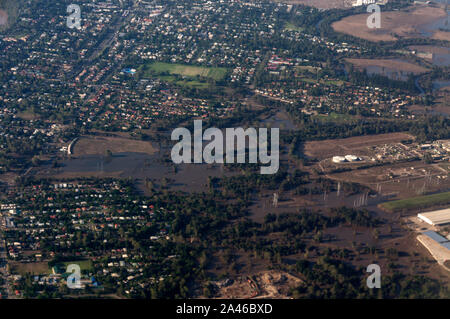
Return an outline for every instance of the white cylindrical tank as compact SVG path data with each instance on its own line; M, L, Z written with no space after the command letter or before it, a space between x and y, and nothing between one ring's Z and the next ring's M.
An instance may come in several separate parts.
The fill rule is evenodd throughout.
M346 154L345 159L350 162L359 161L360 159L360 158L354 155L347 155Z

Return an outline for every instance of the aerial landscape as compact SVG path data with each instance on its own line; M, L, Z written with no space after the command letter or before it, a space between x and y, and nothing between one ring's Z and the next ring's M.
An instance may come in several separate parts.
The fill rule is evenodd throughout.
M0 0L0 299L450 299L450 5L449 1L371 0Z

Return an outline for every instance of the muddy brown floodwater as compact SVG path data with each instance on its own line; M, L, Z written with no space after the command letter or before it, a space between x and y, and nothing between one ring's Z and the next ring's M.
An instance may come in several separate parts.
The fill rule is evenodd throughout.
M280 199L276 208L273 204L273 192L264 192L254 203L250 208L252 214L251 218L256 222L263 222L265 216L269 213L277 214L288 213L296 213L301 210L306 209L317 210L326 210L329 208L335 208L344 206L368 210L375 213L379 217L385 218L386 213L377 207L378 204L384 202L389 199L389 196L375 195L368 195L360 194L348 196L336 192L326 193L319 195L307 195L301 196L288 194L285 199Z
M295 130L297 127L289 117L285 110L280 110L274 115L262 121L262 123L269 126L273 128L278 128L282 130Z
M117 153L108 158L103 155L86 155L64 160L57 169L48 168L38 174L44 177L67 178L86 177L90 176L101 177L108 177L131 178L139 180L138 187L145 192L144 181L146 179L152 180L155 185L161 185L163 178L167 179L166 184L172 190L176 190L188 192L200 192L207 191L208 177L212 177L231 176L236 173L225 170L222 165L216 164L188 164L174 165L171 161L167 162L163 161L164 156L160 154L151 155L143 153L124 152L126 153Z

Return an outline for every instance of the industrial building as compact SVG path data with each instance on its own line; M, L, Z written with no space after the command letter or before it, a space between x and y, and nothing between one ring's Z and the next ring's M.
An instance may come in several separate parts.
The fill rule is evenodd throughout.
M427 231L423 233L422 234L428 237L437 243L441 246L449 250L450 250L450 240L444 237L433 231Z
M352 5L353 7L357 7L360 6L373 4L384 5L387 3L387 0L356 0L356 2L353 2Z
M333 162L336 163L343 163L347 161L345 157L341 156L334 156L332 159Z
M448 224L450 224L450 208L440 210L423 213L418 214L418 218L419 218L429 224L434 226L438 226Z
M427 236L433 240L439 243L444 243L449 241L448 239L444 237L433 231L427 231L423 233L423 234Z
M376 0L358 0L351 5L355 7L357 6L360 6L376 3Z
M353 162L360 161L361 159L360 157L353 155L347 155L343 156L333 156L332 160L334 163L338 163Z
M360 161L362 159L358 157L359 156L351 155L347 155L346 154L345 159L350 162Z

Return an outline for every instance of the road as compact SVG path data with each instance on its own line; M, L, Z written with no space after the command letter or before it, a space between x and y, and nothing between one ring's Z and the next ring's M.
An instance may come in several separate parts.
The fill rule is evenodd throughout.
M118 40L120 28L125 25L129 23L135 16L136 12L135 11L139 6L140 0L134 2L134 3L129 9L124 11L128 11L128 16L121 15L118 20L114 25L112 30L98 47L91 55L87 60L90 62L92 62L98 58L105 49L111 47L114 42Z
M113 29L98 47L91 55L87 60L88 63L94 63L99 56L100 56L102 52L112 46L119 38L119 32L121 27L128 24L135 16L141 0L136 0L130 8L126 10L129 13L125 16L120 16L115 24L114 23ZM107 83L108 78L113 75L119 70L121 69L125 60L125 56L124 59L112 68L109 73L101 82L103 83ZM89 96L87 100L88 101L97 95L99 90L103 86L100 84L95 86L95 90ZM83 66L87 67L86 61L83 61Z

